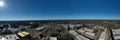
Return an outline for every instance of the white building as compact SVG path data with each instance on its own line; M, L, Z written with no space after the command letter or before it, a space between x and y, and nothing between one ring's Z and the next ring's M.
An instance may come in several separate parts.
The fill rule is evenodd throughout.
M68 26L72 29L76 26L71 24Z
M78 26L79 27L84 25L81 24L77 24L74 26Z
M105 32L102 32L100 35L99 39L97 40L105 40Z
M112 29L114 39L116 40L120 40L120 29Z
M73 30L68 31L74 36L75 36L76 40L89 40L89 39L83 36L78 34L78 33Z
M85 34L85 30L79 29L78 32L83 34L84 32Z
M52 37L46 36L48 37L44 37L40 40L57 40L57 37Z
M45 28L43 27L40 27L36 28L36 30L43 30Z
M78 32L87 37L93 39L95 35L95 33L84 31L86 30L79 29Z
M0 40L16 40L20 38L15 34L9 34L11 35L6 35L0 36Z
M50 40L57 40L57 37L50 37L49 36Z
M68 32L75 36L79 34L73 30L71 30Z
M76 40L89 40L89 39L84 37L81 35L77 35L76 38Z
M83 29L88 32L93 32L94 30L95 29L85 28Z
M95 33L87 32L85 32L85 34L93 37L95 36Z

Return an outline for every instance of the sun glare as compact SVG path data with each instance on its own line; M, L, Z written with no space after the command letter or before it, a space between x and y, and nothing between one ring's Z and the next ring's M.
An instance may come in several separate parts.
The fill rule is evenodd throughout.
M0 6L4 6L4 2L2 1L0 1Z

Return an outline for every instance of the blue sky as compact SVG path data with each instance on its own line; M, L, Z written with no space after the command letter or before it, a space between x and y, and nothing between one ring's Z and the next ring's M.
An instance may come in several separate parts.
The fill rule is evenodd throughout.
M22 20L26 19L27 21L27 19L32 20L36 20L34 19L38 20L41 19L39 20L46 19L120 19L120 0L0 0L4 2L4 6L2 7L0 7L0 20Z

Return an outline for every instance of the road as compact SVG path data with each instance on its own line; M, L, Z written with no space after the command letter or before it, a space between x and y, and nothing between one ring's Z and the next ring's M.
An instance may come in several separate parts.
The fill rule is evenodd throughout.
M106 33L105 38L106 36L105 40L114 40L113 34L111 29L110 28L106 28L105 31Z

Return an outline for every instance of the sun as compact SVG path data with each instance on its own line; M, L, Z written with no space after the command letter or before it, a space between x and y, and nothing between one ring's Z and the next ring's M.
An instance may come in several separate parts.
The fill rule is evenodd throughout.
M4 2L2 1L0 1L0 6L4 6Z

